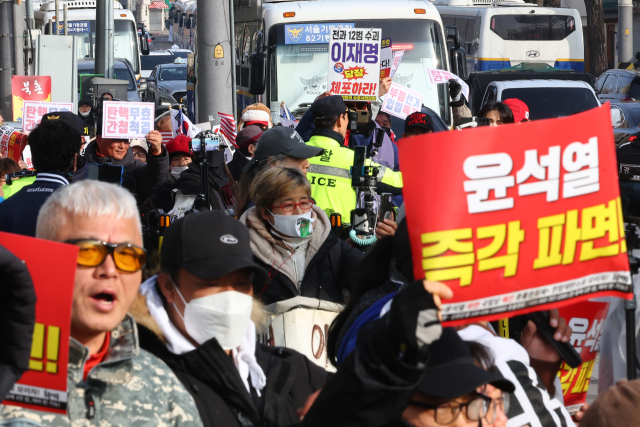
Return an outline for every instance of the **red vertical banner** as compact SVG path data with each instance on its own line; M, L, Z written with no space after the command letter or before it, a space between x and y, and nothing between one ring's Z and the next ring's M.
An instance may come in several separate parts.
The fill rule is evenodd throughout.
M37 298L36 307L36 319L29 362L29 369L13 387L3 404L20 406L43 411L66 413L67 403L67 377L72 299L77 261L78 246L71 245L7 233L0 232L0 244L22 260L28 268L33 281Z
M12 92L13 114L13 121L22 122L23 101L51 101L51 76L12 76Z
M588 389L594 368L596 357L599 352L603 325L608 312L609 302L603 302L583 301L578 303L569 305L560 309L560 316L565 318L572 330L570 342L584 361L579 367L572 369L564 361L558 374L561 382L565 405L570 413L574 413L579 410L586 401Z
M489 320L566 305L598 296L613 296L631 298L631 286L609 105L606 105L574 116L526 123L431 134L402 140L399 144L400 163L403 175L405 205L413 256L415 277L444 282L453 289L454 297L442 306L443 319L449 326L482 319Z

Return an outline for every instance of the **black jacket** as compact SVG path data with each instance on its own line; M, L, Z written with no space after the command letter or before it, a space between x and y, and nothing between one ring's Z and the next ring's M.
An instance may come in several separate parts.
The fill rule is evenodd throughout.
M14 384L29 367L29 361L35 317L35 309L36 297L31 277L24 263L5 248L0 246L0 310L0 371L0 402L4 399Z
M43 172L37 174L36 179L32 184L24 187L15 194L0 204L0 231L35 237L37 219L39 211L42 206L55 190L69 184L66 174L59 172Z
M149 153L147 157L147 163L134 159L132 150L129 148L124 158L120 160L107 157L102 157L97 155L97 145L95 140L86 146L84 154L84 159L87 163L110 164L124 167L123 187L132 192L136 197L139 204L149 197L155 189L166 181L169 174L169 156L164 146L160 155L154 155ZM85 178L86 171L80 169L74 176L78 175L79 179ZM87 168L85 163L83 168Z
M83 122L84 128L83 136L89 136L90 138L94 138L96 134L96 127L94 119L94 109L92 108L87 117L83 117L79 112L78 115Z
M259 398L253 389L251 394L247 391L231 358L224 352L214 338L195 350L181 355L176 355L170 352L155 333L138 324L140 346L165 362L173 371L193 397L205 427L218 426L250 426L261 427L292 426L300 423L296 411L303 407L309 395L325 386L329 374L323 369L315 365L304 356L292 350L256 344L256 358L267 378L267 383Z

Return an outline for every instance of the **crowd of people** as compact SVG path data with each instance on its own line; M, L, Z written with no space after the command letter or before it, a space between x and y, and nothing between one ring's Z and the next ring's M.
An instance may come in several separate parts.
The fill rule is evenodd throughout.
M408 228L402 203L402 176L397 147L401 140L435 132L433 118L426 108L407 117L401 137L391 131L392 117L379 111L379 103L345 103L342 97L327 93L316 99L295 129L273 125L268 107L256 103L242 112L235 146L223 145L203 162L192 150L193 139L179 133L165 143L160 132L172 128L171 115L162 114L144 140L103 139L101 119L90 103L81 102L77 113L48 113L28 136L35 176L11 176L25 168L10 159L1 159L0 230L79 246L73 296L66 414L53 414L7 404L0 406L1 425L84 426L408 426L423 427L446 426L631 426L636 401L640 401L640 384L634 381L614 386L592 404L572 415L566 410L557 374L563 359L532 323L526 325L519 342L498 336L491 322L478 322L455 328L441 326L440 306L454 294L448 286L414 277ZM341 305L325 342L332 373L292 348L267 345L255 340L268 325L264 307L299 297ZM375 243L364 248L342 232L341 224L363 200L351 180L355 148L364 146L377 171L377 192L391 194L397 206L392 215L374 222ZM13 343L7 330L0 335L0 348L12 347L0 361L0 398L26 368L31 340ZM493 126L529 121L528 107L519 99L488 103L479 114ZM0 246L0 267L9 284L27 283L26 267ZM148 212L168 213L172 219L160 242L150 243ZM573 331L555 310L548 311L555 341L568 342ZM122 170L120 183L105 183L92 173L91 165L119 166ZM457 82L450 81L450 96L455 118L470 117ZM356 125L348 118L351 110L361 111L367 120ZM33 302L35 295L26 293L20 297Z

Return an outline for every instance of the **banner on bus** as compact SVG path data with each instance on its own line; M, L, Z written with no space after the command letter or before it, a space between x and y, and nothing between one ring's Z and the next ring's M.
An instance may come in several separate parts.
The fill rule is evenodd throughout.
M0 232L0 244L22 260L28 268L33 282L37 299L36 306L36 318L29 361L29 369L13 387L2 404L19 406L37 410L65 414L67 407L67 378L72 300L77 262L78 246Z
M362 101L373 101L378 100L381 52L381 29L349 29L330 27L328 83L332 94L340 94L345 100Z
M23 108L24 101L51 101L51 76L12 76L11 82L12 88L13 121L22 122Z
M24 101L22 126L23 132L30 132L37 127L40 123L44 115L49 113L66 111L67 112L73 112L73 103L48 102L30 101Z
M139 102L128 102L104 101L103 113L102 138L113 139L143 139L154 127L155 108L153 103Z
M560 316L565 319L572 329L570 343L581 356L583 362L579 367L572 369L564 361L558 374L561 383L565 407L572 414L579 410L585 402L597 355L600 349L601 337L604 321L608 312L609 302L583 301L560 308Z
M566 305L597 296L633 297L628 260L609 107L605 105L574 116L526 123L431 134L406 139L398 145L404 185L403 191L413 256L415 277L444 282L453 289L454 297L443 305L443 320L452 325L480 319L488 320Z
M297 24L285 25L285 44L308 44L329 43L329 28L333 27L346 28L355 28L355 23L317 23L315 24Z

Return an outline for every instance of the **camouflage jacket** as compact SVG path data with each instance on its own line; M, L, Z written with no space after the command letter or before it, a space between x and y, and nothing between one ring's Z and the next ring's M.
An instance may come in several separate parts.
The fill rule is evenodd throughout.
M108 353L104 360L90 371L85 382L83 379L83 367L89 356L89 350L72 338L70 344L69 359L67 416L25 409L16 406L0 405L0 423L1 427L47 426L64 427L159 426L202 427L202 423L193 399L173 373L161 360L139 348L136 323L128 314L121 324L111 332L111 339Z

